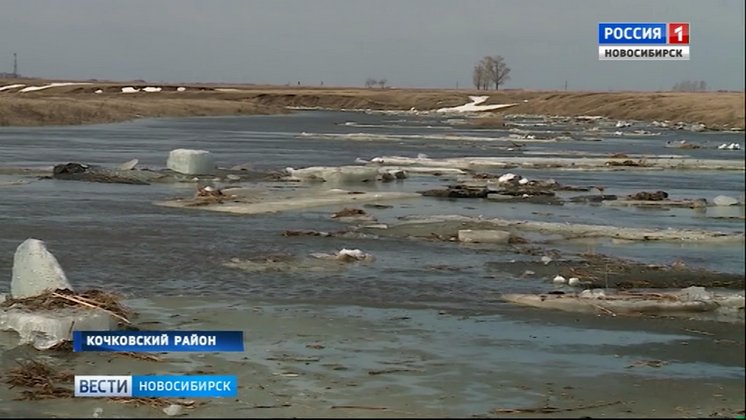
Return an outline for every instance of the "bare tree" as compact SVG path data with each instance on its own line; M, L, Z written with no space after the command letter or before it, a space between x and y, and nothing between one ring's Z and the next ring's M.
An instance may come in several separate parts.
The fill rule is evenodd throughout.
M499 90L499 86L504 84L511 77L509 76L511 69L507 65L503 57L498 55L497 56L485 57L483 60L488 67L488 72L490 82L494 84L496 91Z
M381 89L385 88L387 81L387 79L383 78L385 79L380 79L377 83Z
M485 75L483 66L480 64L474 65L473 74L473 83L477 90L480 90L484 85Z
M495 62L493 58L494 57L486 56L480 61L479 65L483 68L483 89L488 90L493 79L495 74Z
M510 69L502 56L486 56L474 67L473 74L473 82L477 89L489 90L490 85L494 84L495 90L498 90L500 86L504 84L509 78Z

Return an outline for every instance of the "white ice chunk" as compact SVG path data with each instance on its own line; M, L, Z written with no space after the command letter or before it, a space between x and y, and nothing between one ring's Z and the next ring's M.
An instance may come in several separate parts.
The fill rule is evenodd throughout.
M717 195L719 196L715 197L713 201L715 205L720 206L727 206L736 205L739 203L738 199L731 197L723 195Z
M172 170L179 173L196 175L205 174L209 174L213 172L215 168L215 163L211 154L209 151L188 149L175 149L170 152L167 162L167 167Z
M122 87L121 90L122 93L135 93L140 92L140 90L132 87Z
M553 278L553 282L559 284L563 284L567 283L567 281L563 276L559 275L558 275Z
M162 410L166 415L171 416L178 416L182 414L183 412L183 406L182 406L178 404L170 404L170 405L166 407Z
M58 289L66 289L73 290L56 258L46 248L44 242L30 237L18 247L15 253L12 271L11 294L12 298L19 298L35 296Z
M365 258L368 254L367 254L362 251L358 249L348 249L344 248L337 253L337 256L341 258L352 258L357 260L361 260Z
M508 173L503 175L502 175L498 178L498 182L501 183L506 183L511 181L517 177L519 176L517 175L512 173Z
M179 92L183 92L186 91L186 87L177 87L177 91Z
M460 242L471 243L498 243L507 244L510 238L510 232L499 230L458 230L458 239Z
M152 93L161 92L163 88L159 87L144 87L142 90L142 91Z
M25 309L14 307L0 310L0 330L10 330L15 331L21 336L18 345L31 344L37 349L44 350L54 346L64 341L72 341L72 330L105 331L115 329L117 325L116 319L109 314L99 309L94 309L70 307L51 310L39 310L31 312Z
M288 168L286 169L293 178L305 181L322 181L334 184L354 183L363 182L372 182L376 180L379 173L379 169L375 167L359 166L321 167L321 166L298 169Z
M128 161L120 165L119 165L118 169L121 170L133 170L139 162L139 160L137 159L132 159Z
M709 292L703 287L695 286L690 287L681 289L678 295L682 300L691 301L705 301L713 299L713 293Z

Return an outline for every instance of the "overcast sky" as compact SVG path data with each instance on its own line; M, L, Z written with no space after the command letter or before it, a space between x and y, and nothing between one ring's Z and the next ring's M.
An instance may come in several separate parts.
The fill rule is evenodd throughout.
M68 79L97 79L292 84L362 86L367 77L386 78L391 86L404 87L470 87L472 66L484 55L502 54L512 70L508 88L562 89L566 80L570 90L668 89L679 80L705 80L710 88L744 90L744 0L733 0L373 0L0 0L0 72L12 72L12 53L17 51L21 75ZM597 55L597 24L601 21L691 21L691 60L687 62L599 62Z

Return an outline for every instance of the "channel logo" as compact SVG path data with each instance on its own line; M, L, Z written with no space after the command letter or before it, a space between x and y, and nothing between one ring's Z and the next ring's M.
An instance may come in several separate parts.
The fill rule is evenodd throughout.
M74 396L79 397L147 397L206 398L237 397L237 377L233 375L172 376L164 375L131 376L113 375L76 375L74 379Z
M685 22L670 22L666 23L598 23L598 48L599 60L690 60L689 46L690 40L690 24Z

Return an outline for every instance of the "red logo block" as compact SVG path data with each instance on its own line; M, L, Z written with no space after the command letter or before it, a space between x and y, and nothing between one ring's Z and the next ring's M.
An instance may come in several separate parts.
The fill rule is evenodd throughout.
M684 23L676 22L678 23L669 22L668 25L668 44L689 44L689 23Z

